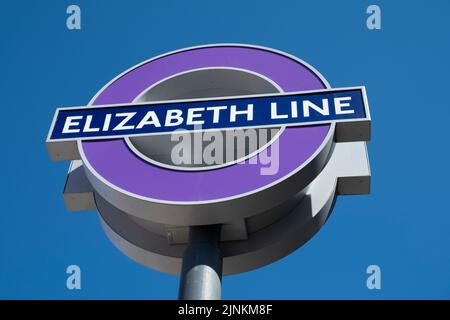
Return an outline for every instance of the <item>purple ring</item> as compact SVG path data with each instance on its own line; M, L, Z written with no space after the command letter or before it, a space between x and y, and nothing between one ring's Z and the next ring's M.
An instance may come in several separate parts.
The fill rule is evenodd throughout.
M83 141L81 145L85 160L95 172L117 188L139 196L156 200L182 202L210 201L242 195L264 187L284 177L309 160L325 139L331 125L320 125L307 127L294 127L286 128L279 138L279 169L275 175L260 175L260 169L264 165L244 163L207 171L179 171L166 169L144 161L130 150L123 139ZM143 91L158 81L178 73L200 68L213 67L231 67L244 69L264 75L279 85L285 92L320 89L327 87L316 73L301 62L277 52L266 49L233 45L223 45L188 49L169 54L144 63L122 75L103 89L92 104L96 105L126 103L131 102Z

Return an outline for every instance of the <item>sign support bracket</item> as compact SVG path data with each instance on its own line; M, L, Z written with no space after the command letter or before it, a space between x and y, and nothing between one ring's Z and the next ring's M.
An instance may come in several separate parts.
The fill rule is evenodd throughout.
M221 225L205 225L203 226L191 226L189 229L189 242L183 256L179 293L179 300L220 300L221 294L222 268L223 261L221 252L219 247L220 237Z

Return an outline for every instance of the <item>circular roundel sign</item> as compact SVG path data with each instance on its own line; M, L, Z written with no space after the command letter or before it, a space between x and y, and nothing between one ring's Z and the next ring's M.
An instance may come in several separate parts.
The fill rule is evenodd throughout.
M97 93L87 107L57 109L47 141L48 150L54 160L73 160L66 185L65 196L68 207L74 210L98 209L107 234L118 247L135 260L163 271L177 274L190 225L222 224L221 245L224 256L224 273L236 273L264 265L287 254L309 239L327 219L336 193L367 193L370 177L364 140L370 137L370 119L364 87L333 89L319 72L301 60L280 51L256 46L223 44L188 48L161 55L135 66L116 77Z

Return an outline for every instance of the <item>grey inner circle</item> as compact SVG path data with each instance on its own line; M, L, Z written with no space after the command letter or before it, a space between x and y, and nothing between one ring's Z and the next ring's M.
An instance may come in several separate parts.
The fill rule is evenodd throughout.
M154 164L171 169L182 170L208 170L230 165L234 163L244 161L269 146L281 133L283 128L244 129L220 130L207 133L175 133L164 135L144 136L125 138L126 142L132 151L143 159ZM255 94L274 93L283 91L274 82L260 75L242 69L220 68L205 68L182 73L163 80L149 88L136 98L134 102L144 102L231 96Z

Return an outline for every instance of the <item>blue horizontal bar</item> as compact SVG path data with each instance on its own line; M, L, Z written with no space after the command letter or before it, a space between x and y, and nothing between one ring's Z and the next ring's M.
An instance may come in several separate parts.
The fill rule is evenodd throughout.
M136 104L131 104L61 108L56 111L53 125L50 134L50 140L101 139L130 136L169 133L182 129L187 131L255 127L316 125L315 124L361 120L368 119L368 108L363 87L346 89L329 89L318 91L233 97L225 98L202 99Z

